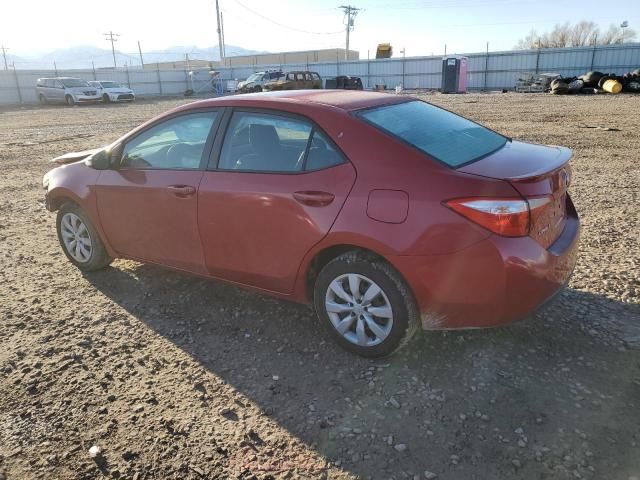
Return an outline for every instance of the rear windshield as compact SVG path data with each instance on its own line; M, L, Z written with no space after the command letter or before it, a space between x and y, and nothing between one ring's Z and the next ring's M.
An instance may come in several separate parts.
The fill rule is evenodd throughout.
M406 142L432 157L454 168L464 165L482 157L504 146L508 139L484 127L457 115L422 101L416 101L364 110L360 113L361 117L378 128L391 134Z

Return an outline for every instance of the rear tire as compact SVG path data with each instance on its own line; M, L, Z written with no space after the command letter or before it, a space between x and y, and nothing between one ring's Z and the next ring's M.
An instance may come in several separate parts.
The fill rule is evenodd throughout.
M339 256L327 263L317 276L314 288L314 306L319 319L338 343L348 351L366 357L375 358L389 355L405 346L419 328L419 314L412 293L403 278L395 269L382 259L362 252L350 251Z
M85 212L78 205L71 203L64 203L58 211L56 222L58 238L63 251L71 263L83 271L93 271L101 269L109 265L113 260L108 254L100 237Z
M66 95L65 100L66 104L69 106L73 106L75 105L75 101L72 95Z

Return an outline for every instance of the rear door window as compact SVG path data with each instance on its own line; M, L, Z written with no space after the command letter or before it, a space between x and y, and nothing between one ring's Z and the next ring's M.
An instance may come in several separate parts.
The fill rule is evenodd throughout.
M451 167L455 168L470 163L503 147L507 141L506 137L455 114L422 101L417 100L398 104L367 109L358 114L361 118L383 131L418 149L433 158Z
M234 112L226 132L220 157L218 168L226 170L273 172L297 172L302 170L304 158L312 128L310 124L301 120L286 116L248 112Z

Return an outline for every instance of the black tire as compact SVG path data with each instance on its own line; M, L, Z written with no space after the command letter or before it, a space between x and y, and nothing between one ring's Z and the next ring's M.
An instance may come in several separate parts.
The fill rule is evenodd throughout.
M75 105L75 101L71 95L66 95L65 100L66 104L69 106L73 106Z
M42 94L39 94L38 99L40 105L46 105L47 103L46 97Z
M110 103L111 101L109 95L106 93L104 93L102 99L103 97L103 102L106 103Z
M58 238L63 251L71 263L83 271L94 271L104 268L110 264L113 260L108 254L100 237L88 217L80 207L73 203L65 203L59 209L57 213L56 224ZM68 212L79 217L86 227L91 243L91 252L89 258L85 261L78 261L69 252L63 240L62 225L63 218Z
M314 287L314 305L318 318L334 338L342 347L351 352L369 358L383 357L392 354L404 346L412 337L419 328L419 313L412 293L403 278L395 269L382 259L359 251L350 251L339 256L327 263L317 276ZM370 346L361 346L348 339L335 328L329 316L325 303L329 286L334 280L345 274L354 274L366 277L376 283L382 290L390 304L393 316L391 328L386 338L378 344ZM368 334L374 334L368 329Z

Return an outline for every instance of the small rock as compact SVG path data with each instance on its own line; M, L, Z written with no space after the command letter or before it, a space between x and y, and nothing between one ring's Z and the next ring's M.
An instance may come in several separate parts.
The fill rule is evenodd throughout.
M277 375L273 375L272 378L273 381L277 381L279 380L279 376Z
M388 402L388 403L394 407L394 408L399 409L401 408L401 404L393 397L391 397Z
M512 462L513 466L517 469L521 468L522 464L521 463L518 459L513 459Z
M408 445L401 443L394 445L394 449L400 452L402 452L406 450Z
M436 479L438 475L436 473L426 470L425 469L424 474L425 479L430 480Z
M100 456L102 452L100 448L96 445L93 445L89 450L88 452L90 457L92 458L96 458Z

